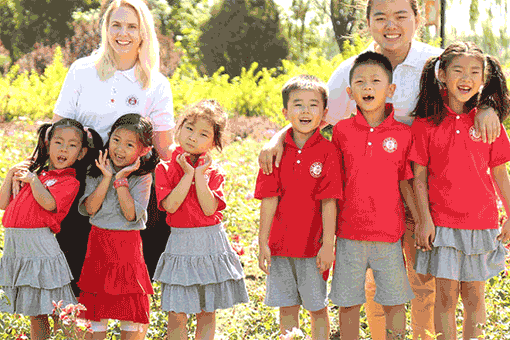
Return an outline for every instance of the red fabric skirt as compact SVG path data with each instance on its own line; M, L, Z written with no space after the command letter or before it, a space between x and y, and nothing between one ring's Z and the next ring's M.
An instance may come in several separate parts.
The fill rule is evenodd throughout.
M93 225L89 237L86 256L78 284L81 290L79 300L88 310L79 316L96 321L103 319L115 319L147 324L149 323L150 310L149 295L154 293L142 252L142 244L139 231L116 231L101 229Z

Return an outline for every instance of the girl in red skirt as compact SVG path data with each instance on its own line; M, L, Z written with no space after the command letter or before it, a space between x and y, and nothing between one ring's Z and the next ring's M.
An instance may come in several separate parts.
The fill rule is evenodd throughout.
M140 230L145 229L147 218L147 207L152 179L150 172L154 169L159 159L152 147L153 139L152 124L137 114L128 114L119 118L112 127L104 153L100 153L96 164L103 174L97 178L87 177L85 192L79 203L79 213L90 217L91 228L85 260L78 285L82 291L79 300L88 309L81 316L91 321L93 333L88 339L105 339L108 319L120 319L121 339L143 339L148 328L150 311L149 302L149 294L154 294L143 255Z

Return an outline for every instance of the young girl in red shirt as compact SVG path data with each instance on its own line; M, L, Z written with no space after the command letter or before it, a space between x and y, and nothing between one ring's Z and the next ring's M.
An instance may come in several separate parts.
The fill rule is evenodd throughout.
M0 261L0 285L9 300L0 299L0 311L31 316L31 339L47 339L50 334L48 318L54 307L52 302L63 301L63 305L77 303L69 283L73 278L66 260L54 236L60 229L60 224L66 215L79 191L80 183L102 144L100 136L93 129L86 129L78 122L72 119L63 119L53 124L43 124L38 131L38 142L31 158L12 167L8 172L0 190L0 209L6 210L2 222L5 232L4 251ZM14 195L12 187L15 180L24 184L18 194Z
M168 339L187 339L187 314L196 314L197 322L196 339L213 339L215 332L215 310L229 308L236 304L249 301L244 281L244 273L237 254L233 251L221 222L223 216L221 212L226 206L223 190L224 174L213 162L209 152L214 147L221 151L223 143L222 134L226 124L227 116L223 108L215 100L202 100L186 110L177 130L176 139L180 146L174 152L170 161L160 163L156 169L156 192L159 209L167 211L167 223L172 228L165 251L161 256L156 270L154 279L162 283L162 309L169 312L168 319Z
M416 247L421 250L416 257L416 270L420 275L432 274L436 279L435 329L438 339L456 339L455 311L459 294L462 298L464 309L463 339L480 338L486 319L484 292L486 280L497 275L505 267L505 249L502 243L510 240L510 221L506 222L499 231L497 201L498 193L507 213L510 213L510 183L505 163L510 161L510 143L505 129L501 125L501 134L492 145L484 143L474 128L474 119L477 105L489 104L499 112L501 123L509 115L510 101L505 81L499 62L494 58L486 55L473 43L453 43L438 57L430 58L425 65L420 84L420 95L414 113L416 119L412 126L415 142L415 148L410 159L415 162L415 178L414 185L419 211L416 228ZM437 75L435 69L438 63Z
M153 148L153 129L150 122L138 114L127 114L120 117L112 126L104 153L100 153L96 163L102 174L97 178L87 177L85 192L79 201L79 210L82 215L89 216L92 227L89 236L86 256L78 284L81 291L79 301L88 309L79 316L92 321L93 335L87 334L88 338L101 339L106 338L108 319L120 319L121 339L144 339L149 324L150 310L149 295L154 293L143 255L140 231L145 228L147 219L147 208L152 180L151 174L160 158Z

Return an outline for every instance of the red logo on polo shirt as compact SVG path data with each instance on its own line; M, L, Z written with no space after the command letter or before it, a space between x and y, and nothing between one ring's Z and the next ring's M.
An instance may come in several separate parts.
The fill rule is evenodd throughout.
M480 142L482 140L481 138L481 134L477 132L474 126L471 126L469 130L469 135L472 140L476 142Z
M126 103L128 106L133 107L137 106L139 101L137 97L134 95L132 95L127 98Z
M396 140L390 136L383 141L382 145L385 151L389 153L392 153L397 150L398 145Z
M320 176L322 172L323 167L322 163L318 162L316 162L312 164L310 168L310 173L312 177L316 178L320 177Z

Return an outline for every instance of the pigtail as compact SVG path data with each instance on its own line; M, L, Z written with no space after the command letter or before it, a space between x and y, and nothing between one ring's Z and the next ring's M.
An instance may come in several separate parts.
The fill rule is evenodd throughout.
M144 156L140 158L140 165L139 169L132 173L134 175L140 176L153 172L159 162L160 158L155 148L151 148L148 153Z
M491 56L486 56L486 61L488 65L487 78L482 91L479 102L479 106L485 105L494 108L497 112L501 123L509 116L510 103L510 99L505 77L500 64L498 60Z
M441 91L441 83L436 76L435 65L440 59L440 57L432 57L427 60L422 73L420 81L420 90L416 107L410 114L414 117L425 118L430 121L432 121L435 125L439 125L445 116L444 109L444 103Z
M98 177L101 173L100 169L96 166L95 161L99 156L99 151L103 149L103 144L102 139L98 132L91 128L86 127L82 130L84 130L84 137L83 146L87 148L87 152L85 156L81 160L76 162L75 166L77 173L77 178L80 180L82 177L84 179L86 175L93 177Z
M49 158L48 145L48 136L53 124L46 123L39 127L37 131L38 137L37 144L29 160L32 163L29 167L29 171L34 172L34 171L38 174L41 172Z

